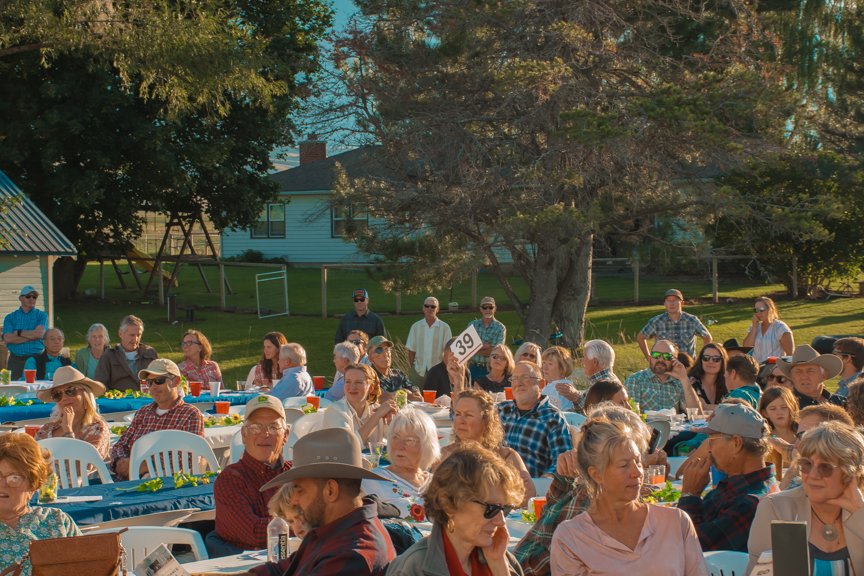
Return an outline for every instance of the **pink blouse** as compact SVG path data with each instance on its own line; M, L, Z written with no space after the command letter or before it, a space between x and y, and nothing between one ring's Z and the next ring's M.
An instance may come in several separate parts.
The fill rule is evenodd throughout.
M553 576L611 575L636 574L643 576L707 576L707 570L702 551L693 524L686 513L676 508L649 505L645 521L636 547L632 550L607 534L596 525L588 512L584 512L571 519L560 524L554 533L551 548L551 570Z
M209 390L209 381L222 382L222 377L220 369L217 363L211 360L204 360L199 367L186 359L178 365L182 375L186 376L187 380L191 382L194 381L202 382L204 390Z

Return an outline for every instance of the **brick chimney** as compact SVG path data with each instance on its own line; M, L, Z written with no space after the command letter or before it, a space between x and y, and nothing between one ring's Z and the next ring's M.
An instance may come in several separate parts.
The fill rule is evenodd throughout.
M304 165L322 160L327 157L326 148L326 142L319 141L316 133L310 133L307 140L299 143L299 165Z

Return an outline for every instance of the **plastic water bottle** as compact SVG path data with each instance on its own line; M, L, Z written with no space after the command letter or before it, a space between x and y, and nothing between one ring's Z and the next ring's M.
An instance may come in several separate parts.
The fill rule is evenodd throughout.
M267 528L267 539L268 543L267 550L268 562L277 562L288 557L288 549L289 527L288 523L280 517L276 516L270 521Z

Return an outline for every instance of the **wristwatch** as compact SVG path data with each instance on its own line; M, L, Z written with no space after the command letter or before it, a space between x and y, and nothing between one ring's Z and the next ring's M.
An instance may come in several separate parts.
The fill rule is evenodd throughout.
M682 492L679 498L679 499L687 497L695 497L701 499L701 495L691 493L687 492Z
M22 329L18 329L16 332L18 337L22 337Z

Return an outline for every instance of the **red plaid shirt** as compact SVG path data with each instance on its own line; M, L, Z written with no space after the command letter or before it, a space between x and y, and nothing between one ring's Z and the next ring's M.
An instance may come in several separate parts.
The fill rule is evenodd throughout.
M259 550L267 547L267 526L271 519L268 510L268 502L278 489L277 486L261 493L260 488L279 474L291 468L291 463L280 460L273 466L268 465L253 458L247 452L237 463L227 466L218 476L214 485L214 492L216 512L215 521L215 529L218 536L227 543L246 550Z
M114 470L117 461L124 458L129 458L133 443L143 436L152 432L162 430L179 430L189 432L204 437L204 419L202 413L196 408L184 402L180 397L176 404L166 413L162 415L157 414L157 404L154 402L139 409L130 425L111 449L110 468Z
M222 382L222 377L220 369L217 363L211 360L204 360L199 367L190 362L185 360L178 365L182 375L186 376L187 380L191 382L195 381L202 382L204 389L209 390L209 381Z

